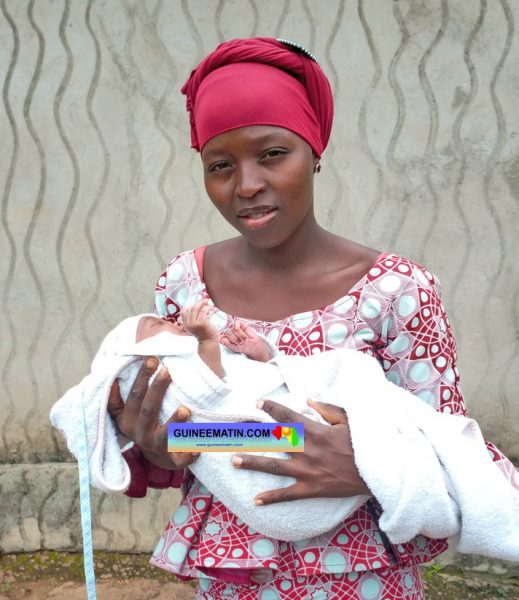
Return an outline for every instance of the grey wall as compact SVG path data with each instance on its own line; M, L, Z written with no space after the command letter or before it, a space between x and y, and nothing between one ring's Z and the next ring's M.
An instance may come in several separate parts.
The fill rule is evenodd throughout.
M124 316L151 308L154 282L166 262L180 250L219 239L231 233L205 197L198 156L190 150L187 116L179 89L196 62L225 38L270 35L298 40L318 56L333 85L336 102L335 128L317 185L317 209L321 222L336 232L382 250L393 250L423 263L442 279L445 301L459 344L462 379L468 404L487 436L519 460L518 280L519 182L519 34L519 4L510 0L358 0L254 0L96 0L0 0L0 140L1 235L0 240L1 322L0 347L0 455L5 463L22 463L17 467L3 467L0 488L11 510L0 544L5 549L60 546L52 532L52 503L58 504L61 477L69 477L62 443L50 428L47 415L52 402L87 372L89 361L106 331ZM150 538L106 538L98 528L98 543L107 547L149 548ZM157 504L140 502L140 510L156 514ZM127 500L120 499L119 513L128 518ZM15 499L12 490L26 489L25 501ZM39 482L16 487L17 478ZM21 535L26 517L32 525Z

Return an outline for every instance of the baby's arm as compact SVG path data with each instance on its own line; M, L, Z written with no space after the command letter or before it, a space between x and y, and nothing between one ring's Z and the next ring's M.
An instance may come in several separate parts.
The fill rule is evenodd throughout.
M221 355L219 343L219 333L216 327L211 322L208 317L210 308L207 300L202 300L192 307L188 307L183 309L181 314L184 327L187 331L197 338L198 342L198 353L203 362L219 377L223 379L224 371L221 360Z
M263 339L250 327L245 323L240 321L236 321L232 328L228 330L220 340L222 344L228 349L234 352L238 352L243 354L249 358L261 362L268 362L272 357L271 351Z

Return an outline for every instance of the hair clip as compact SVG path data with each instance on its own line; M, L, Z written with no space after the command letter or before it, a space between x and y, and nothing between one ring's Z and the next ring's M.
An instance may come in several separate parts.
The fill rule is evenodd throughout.
M278 38L277 41L287 46L291 49L303 54L308 58L319 64L319 62L315 56L309 51L301 45L291 41L284 39Z

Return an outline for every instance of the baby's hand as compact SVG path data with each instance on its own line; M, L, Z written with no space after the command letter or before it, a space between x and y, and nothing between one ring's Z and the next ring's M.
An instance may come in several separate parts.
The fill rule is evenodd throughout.
M182 322L185 329L200 341L207 340L219 340L219 333L215 325L209 319L209 315L212 309L209 304L209 300L205 299L195 304L194 306L185 308L181 311Z
M222 337L220 341L228 350L245 354L249 358L261 362L267 362L272 358L270 350L264 340L249 326L245 323L237 320L233 326Z

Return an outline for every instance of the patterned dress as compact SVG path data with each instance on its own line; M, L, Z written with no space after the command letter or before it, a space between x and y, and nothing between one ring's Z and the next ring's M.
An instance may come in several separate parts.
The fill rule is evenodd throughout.
M377 525L380 507L373 498L334 529L318 537L290 543L267 538L250 528L233 514L187 471L182 485L183 499L158 542L150 563L186 579L198 578L197 599L236 598L247 600L321 599L344 598L371 600L421 600L424 596L417 565L431 560L447 548L446 540L433 540L420 536L405 544L392 545ZM437 410L455 414L465 414L456 365L456 347L440 297L438 280L426 270L406 259L392 254L383 253L366 275L345 295L326 307L294 315L276 322L245 320L286 354L308 355L343 347L356 349L378 358L389 380L407 389ZM156 311L160 315L174 320L182 307L209 296L201 275L203 249L182 253L173 260L158 280L156 292ZM235 318L217 309L212 319L222 333L233 324ZM512 464L490 444L489 449L511 479L516 473ZM257 583L260 572L266 581Z

